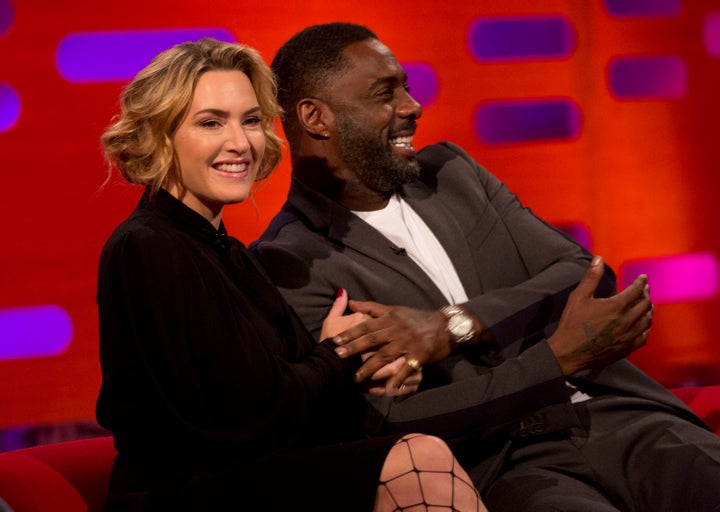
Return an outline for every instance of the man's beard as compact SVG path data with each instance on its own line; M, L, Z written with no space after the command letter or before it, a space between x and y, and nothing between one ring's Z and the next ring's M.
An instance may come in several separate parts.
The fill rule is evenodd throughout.
M352 120L349 115L341 114L336 117L339 129L339 139L341 155L344 163L351 169L362 183L369 188L379 193L389 195L402 185L416 180L419 176L420 166L416 160L403 160L393 154L389 141L382 141L362 131L361 127Z

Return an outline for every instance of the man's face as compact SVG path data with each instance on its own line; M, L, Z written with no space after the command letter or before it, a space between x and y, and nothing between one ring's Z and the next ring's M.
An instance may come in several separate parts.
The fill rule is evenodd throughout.
M344 53L350 63L348 69L336 79L328 95L335 117L335 133L339 146L338 151L344 165L351 170L366 187L383 195L391 193L401 185L417 179L420 171L412 141L416 126L415 120L422 115L422 108L408 93L406 75L389 49L378 41L373 39L348 45Z

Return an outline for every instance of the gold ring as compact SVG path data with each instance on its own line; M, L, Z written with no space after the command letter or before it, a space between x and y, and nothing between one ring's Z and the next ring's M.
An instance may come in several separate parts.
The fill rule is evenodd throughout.
M422 368L422 366L417 358L407 358L406 360L406 364L416 372L420 372Z

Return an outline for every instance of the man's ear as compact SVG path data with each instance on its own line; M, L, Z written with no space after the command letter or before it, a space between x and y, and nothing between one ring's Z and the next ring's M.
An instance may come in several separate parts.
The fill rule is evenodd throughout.
M315 98L304 98L297 103L297 115L301 128L312 137L318 139L328 139L330 136L330 130L332 126L334 117L331 110L327 104Z

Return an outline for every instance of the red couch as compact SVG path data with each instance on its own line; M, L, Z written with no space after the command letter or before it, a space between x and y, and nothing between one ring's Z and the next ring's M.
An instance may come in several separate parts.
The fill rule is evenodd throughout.
M715 385L711 386L702 386L675 388L670 390L688 405L697 414L704 419L709 426L716 434L720 435L720 385Z
M43 445L0 453L0 512L10 511L15 512L101 512L115 451L111 436L101 437ZM704 418L715 432L720 434L720 385L672 389L674 393Z
M102 437L49 444L0 453L0 511L25 512L98 512L102 510L113 460L116 453L111 436Z

